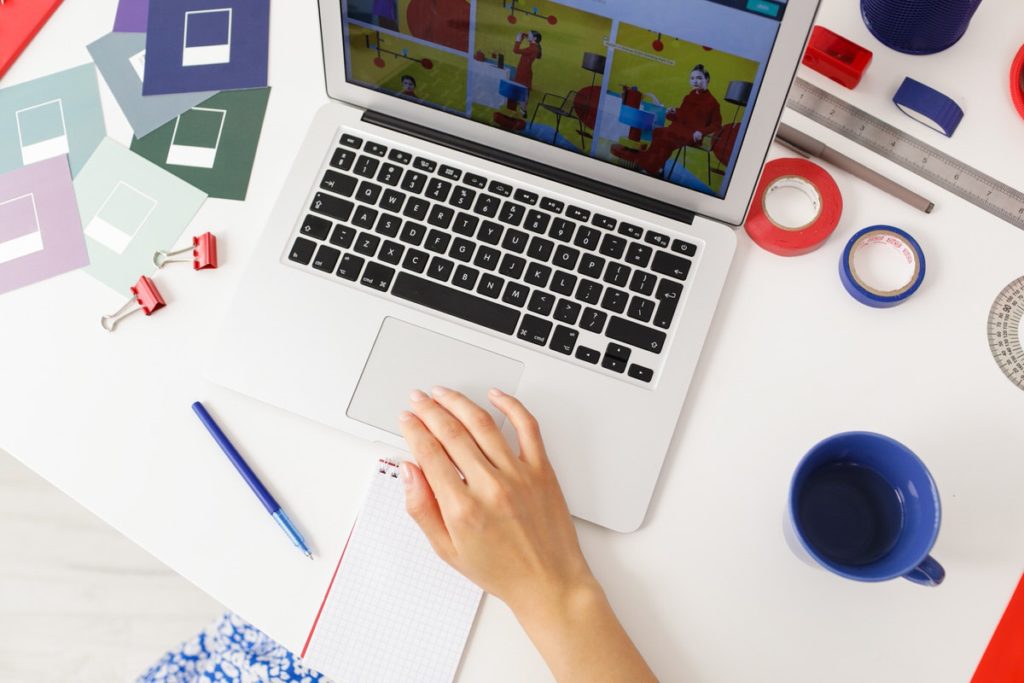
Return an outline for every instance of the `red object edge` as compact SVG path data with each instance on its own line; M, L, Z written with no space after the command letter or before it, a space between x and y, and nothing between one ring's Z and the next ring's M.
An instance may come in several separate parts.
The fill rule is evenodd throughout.
M1023 575L972 678L970 683L1024 683L1024 577Z
M803 64L848 88L852 89L856 87L873 58L873 52L821 26L814 26L807 48L802 59Z
M0 63L0 79L4 75L18 58L24 50L31 42L61 4L64 0L54 0L53 4L46 11L39 19L36 25L20 38L21 42L8 57L6 62Z
M347 538L340 557L336 566L330 582L324 596L301 652L299 657L305 657L312 637L322 613L327 599L330 593L346 551L355 527L355 521Z

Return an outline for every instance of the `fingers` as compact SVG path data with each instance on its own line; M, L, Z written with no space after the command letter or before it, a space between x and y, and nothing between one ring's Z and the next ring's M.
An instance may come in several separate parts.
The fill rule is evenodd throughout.
M444 387L435 387L432 392L437 402L451 413L466 429L475 441L485 457L498 469L507 469L516 465L517 459L512 452L505 438L489 413L460 392Z
M503 392L496 388L492 388L489 392L489 397L493 405L507 417L516 430L520 446L520 458L532 464L547 464L548 461L537 421L518 399Z
M418 467L408 462L401 462L402 480L405 487L406 508L408 513L419 526L435 551L442 559L449 563L453 561L456 553L433 491L423 473Z
M493 473L493 466L483 454L474 439L460 421L441 405L419 390L414 390L410 396L412 410L434 437L465 477L468 483L472 486L474 479L478 482Z
M465 486L456 468L441 445L422 422L413 413L403 412L399 420L403 435L432 490L443 500L450 500L464 490Z

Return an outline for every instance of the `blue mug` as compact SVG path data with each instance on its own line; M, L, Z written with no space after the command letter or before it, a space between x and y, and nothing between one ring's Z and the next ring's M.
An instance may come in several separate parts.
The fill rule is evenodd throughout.
M944 580L945 570L929 554L937 538L941 517L939 494L933 479L923 462L906 446L884 435L868 432L845 432L826 438L811 449L798 465L790 487L786 531L790 544L798 555L846 578L872 582L902 577L920 585L937 586Z

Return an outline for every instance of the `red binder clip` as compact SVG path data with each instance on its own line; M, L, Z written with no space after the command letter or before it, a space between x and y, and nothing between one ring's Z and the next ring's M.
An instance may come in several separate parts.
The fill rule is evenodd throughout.
M872 52L822 26L814 26L808 46L802 59L802 63L845 87L852 89L858 85L873 56Z
M101 325L108 331L112 332L120 321L127 316L140 310L148 316L166 305L154 282L148 276L141 276L135 285L131 287L133 298L128 301L114 314L106 315L101 318Z
M218 262L216 238L212 233L208 232L201 235L193 237L192 247L171 252L159 251L154 254L154 264L161 269L165 263L183 263L192 262L194 270L207 269L214 269L218 267ZM191 252L192 258L176 259L170 257L183 254Z

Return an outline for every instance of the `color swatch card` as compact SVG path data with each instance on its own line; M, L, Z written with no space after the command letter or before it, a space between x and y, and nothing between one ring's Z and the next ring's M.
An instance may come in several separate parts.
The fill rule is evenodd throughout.
M145 58L145 46L146 38L144 33L111 33L87 46L90 54L121 108L136 135L142 137L196 105L217 93L211 92L187 93L144 97L142 93Z
M88 258L67 158L62 156L34 163L0 175L0 294L86 265Z
M76 175L105 135L105 127L95 68L92 63L0 90L0 173L49 158L68 155L72 176Z
M149 0L120 0L115 18L113 32L130 32L145 33L147 29L149 4Z
M271 88L222 92L183 113L172 121L146 136L132 140L132 150L214 197L241 200L245 200Z
M450 683L454 677L482 595L481 590L436 556L425 536L405 510L404 493L396 465L381 461L375 470L369 490L301 655L305 664L340 682L385 683L410 680L419 683Z
M73 183L89 252L90 264L86 271L122 294L142 275L150 275L155 269L153 258L155 251L170 248L189 224L206 198L204 193L109 139L105 139Z
M4 3L0 8L0 78L6 72L62 2L62 0L27 0L27 1Z
M266 87L267 83L269 32L269 0L161 0L150 7L147 32L147 54L144 87L144 95Z

